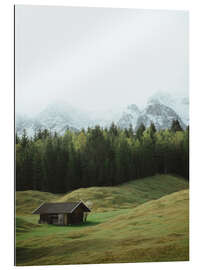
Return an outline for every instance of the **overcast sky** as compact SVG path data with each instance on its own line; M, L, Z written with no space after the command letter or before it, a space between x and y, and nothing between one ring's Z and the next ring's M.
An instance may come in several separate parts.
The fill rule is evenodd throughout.
M128 9L86 8L52 7L24 6L17 5L15 13L15 45L16 111L26 114L37 113L50 103L61 100L79 108L104 110L134 103L141 107L149 96L158 91L165 91L177 95L187 95L188 91L188 13L183 11L160 11Z

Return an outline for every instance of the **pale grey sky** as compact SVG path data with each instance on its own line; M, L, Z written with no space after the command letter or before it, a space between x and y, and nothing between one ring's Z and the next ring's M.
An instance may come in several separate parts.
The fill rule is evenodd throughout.
M165 91L173 94L188 95L188 13L184 11L163 11L127 9L93 8L51 7L16 5L15 25L16 29L15 47L16 63L15 69L16 79L16 111L26 114L37 113L50 103L61 100L79 108L104 110L134 103L141 107L145 102L147 98L157 91Z

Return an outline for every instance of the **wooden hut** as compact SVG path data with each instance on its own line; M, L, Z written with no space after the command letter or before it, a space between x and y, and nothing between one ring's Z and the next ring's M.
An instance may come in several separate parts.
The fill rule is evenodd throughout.
M78 224L86 222L87 213L92 211L81 201L77 202L56 203L44 203L39 206L36 210L34 210L32 214L39 214L40 216L39 223L41 224L48 223L46 224L65 225Z

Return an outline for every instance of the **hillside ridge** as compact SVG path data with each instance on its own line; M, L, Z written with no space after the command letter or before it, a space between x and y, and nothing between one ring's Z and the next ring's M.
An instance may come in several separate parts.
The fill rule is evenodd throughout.
M179 191L185 189L189 188L188 182L184 179L180 177L169 175L156 175L151 177L147 177L142 179L133 180L117 186L113 186L81 188L65 194L54 194L46 192L34 191L16 191L16 210L17 214L29 215L37 207L44 201L51 202L63 202L83 200L95 212L102 212L121 209L124 209L137 206L151 200L158 199L168 194Z

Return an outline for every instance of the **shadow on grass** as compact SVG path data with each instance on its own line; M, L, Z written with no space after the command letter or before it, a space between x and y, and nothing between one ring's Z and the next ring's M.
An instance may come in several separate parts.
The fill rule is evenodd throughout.
M34 259L38 259L49 254L49 251L51 251L51 248L39 248L21 247L16 247L16 265L18 266L22 265L27 262L31 259L34 260Z
M78 228L82 228L92 226L98 225L99 224L103 222L93 221L87 221L87 222L79 224L75 224L67 225L68 226L63 225L49 224L49 226L54 227L65 227Z
M74 225L70 225L76 227L81 227L94 226L99 224L103 222L93 221L88 221L82 224Z

